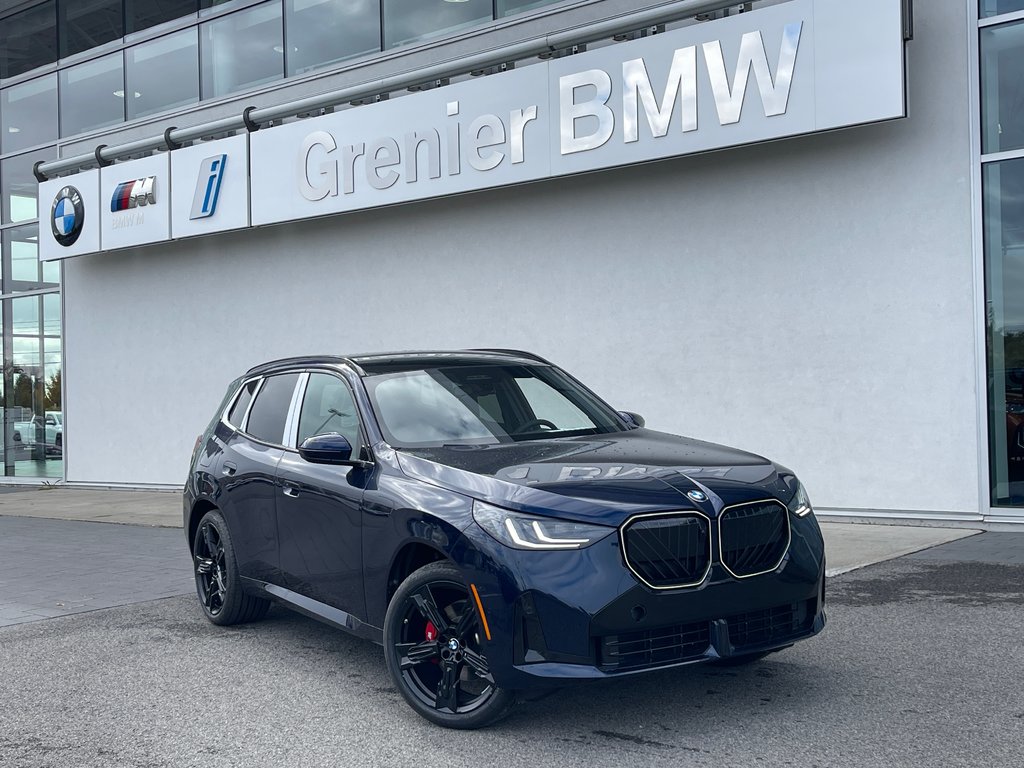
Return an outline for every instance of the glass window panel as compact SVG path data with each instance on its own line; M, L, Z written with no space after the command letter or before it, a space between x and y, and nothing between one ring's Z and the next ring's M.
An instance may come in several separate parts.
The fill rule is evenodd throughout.
M57 78L56 73L7 88L0 92L0 152L9 153L57 139Z
M165 22L195 14L198 9L198 0L126 0L125 5L126 33L128 34L149 28Z
M980 17L985 18L1016 11L1024 10L1024 0L981 0L980 5Z
M14 335L31 335L33 339L23 340L21 346L16 342L13 349L15 357L22 356L20 362L32 364L31 359L27 359L23 356L35 354L38 358L39 347L38 343L41 297L36 296L11 299L11 330ZM28 342L35 342L34 347Z
M237 398L233 404L227 418L228 423L229 423L237 428L241 428L250 402L253 394L259 382L258 380L253 380L245 384Z
M983 174L985 258L987 303L989 424L992 504L1024 506L1024 158L985 165Z
M48 336L55 336L59 337L61 330L61 303L59 294L53 293L51 294L46 294L42 296L43 308L43 333ZM49 338L46 343L46 348L48 355L53 348L55 341ZM56 350L59 354L60 349L59 338L56 342Z
M61 341L59 337L44 337L44 346L43 361L44 365L49 371L46 378L50 378L54 370L60 366L61 360Z
M554 4L562 0L497 0L496 5L498 16L502 17Z
M303 441L312 436L330 433L341 433L358 452L361 443L359 417L351 392L345 382L336 376L320 373L311 373L303 398L298 422L297 445L301 446Z
M200 14L210 9L223 10L228 10L225 8L221 8L221 6L234 6L241 7L249 0L200 0Z
M421 0L382 0L384 12L385 47L392 47L413 41L453 32L492 18L492 0L466 0L462 2L425 2Z
M380 49L380 0L286 0L287 74L294 75Z
M41 264L38 260L38 225L32 224L27 226L17 227L6 230L3 234L3 254L5 262L10 264L9 278L4 287L4 292L9 293L57 286L59 278L59 269L54 273L53 269L46 273L41 281L40 274Z
M981 29L981 59L983 152L988 153L1003 151L1024 147L1024 22Z
M8 158L0 162L0 198L2 198L2 222L7 223L31 220L37 218L37 206L38 184L32 170L35 163L40 160L53 160L57 154L54 147Z
M41 263L42 273L42 280L45 285L59 285L60 281L60 265L58 261L49 261Z
M126 96L127 118L131 119L198 102L199 98L199 58L197 29L192 28L126 49Z
M123 54L119 52L60 71L60 121L61 135L65 137L116 124L124 120L124 97Z
M113 40L122 38L124 34L122 0L75 0L71 2L66 1L58 3L58 27L60 42L60 54L62 58L86 51Z
M202 96L205 100L280 79L283 75L282 6L276 0L201 24Z
M295 385L298 379L298 374L284 374L267 378L258 392L250 410L245 432L260 440L273 444L283 444L284 428Z
M55 62L58 58L57 43L56 11L54 0L42 4L0 19L0 78L7 78L22 74L41 66Z

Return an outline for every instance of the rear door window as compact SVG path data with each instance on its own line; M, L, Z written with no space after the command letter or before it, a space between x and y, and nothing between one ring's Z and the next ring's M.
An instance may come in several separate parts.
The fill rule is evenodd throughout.
M250 411L245 431L256 439L276 445L282 445L284 441L284 430L291 401L298 377L296 373L268 377L264 381Z

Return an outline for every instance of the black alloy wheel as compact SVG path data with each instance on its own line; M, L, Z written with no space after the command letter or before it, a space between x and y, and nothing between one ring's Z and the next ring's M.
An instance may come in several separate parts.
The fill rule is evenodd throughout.
M215 624L226 625L257 620L265 615L269 607L269 601L246 594L242 588L228 528L221 514L213 509L202 518L193 541L193 558L197 592L201 605L208 619Z
M389 606L385 621L385 654L389 673L402 695L418 714L441 726L459 729L480 728L506 715L515 702L515 694L495 685L483 649L483 631L475 603L457 568L447 562L436 562L417 570L401 584Z

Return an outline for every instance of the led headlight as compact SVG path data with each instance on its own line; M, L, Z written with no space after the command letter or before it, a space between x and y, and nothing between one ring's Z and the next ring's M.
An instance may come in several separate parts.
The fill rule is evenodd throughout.
M813 511L810 500L804 486L798 480L796 492L788 505L789 510L796 516L801 518L813 513Z
M614 532L614 528L530 515L510 511L478 501L473 502L473 518L491 536L508 547L524 550L563 550L584 548L604 538Z

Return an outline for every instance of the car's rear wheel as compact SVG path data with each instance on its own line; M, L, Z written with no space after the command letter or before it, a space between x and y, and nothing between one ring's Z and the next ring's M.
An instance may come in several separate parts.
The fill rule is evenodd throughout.
M418 569L401 584L389 606L385 620L384 641L387 666L395 685L412 708L425 719L447 728L472 729L487 725L506 715L515 702L515 693L496 686L483 651L481 621L474 601L457 568L448 563L435 562Z
M247 594L243 591L228 527L219 511L211 509L200 521L193 543L193 559L197 593L204 612L210 621L219 625L227 625L258 620L265 615L269 607L269 601Z

